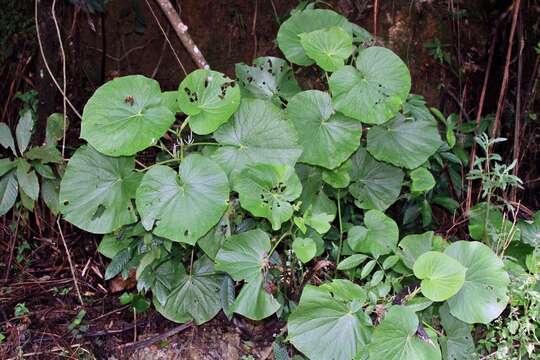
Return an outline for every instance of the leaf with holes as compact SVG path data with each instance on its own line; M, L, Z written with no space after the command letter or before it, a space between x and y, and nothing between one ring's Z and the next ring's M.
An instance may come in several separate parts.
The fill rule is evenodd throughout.
M147 230L151 230L154 234L171 240L190 244L194 244L214 226L218 223L228 206L229 192L229 186L227 178L222 169L210 159L198 154L190 154L180 164L178 174L172 169L163 165L155 166L146 172L137 191L136 200L137 208L140 214L142 223Z
M349 190L355 199L355 205L363 209L374 209L384 211L398 199L400 193L404 175L402 170L391 165L376 160L363 148L359 148L357 152L352 157L351 183Z
M312 360L351 360L359 353L365 350L370 338L371 326L369 318L361 309L366 297L364 290L354 283L345 280L335 281L318 287L310 285L304 287L299 304L288 318L288 340L300 351Z
M298 161L331 169L334 169L350 157L353 152L360 146L360 139L362 131L361 125L355 120L336 112L332 104L332 100L328 94L317 90L310 90L299 93L290 99L287 109L287 117L295 127L299 137L299 141L303 148L302 155Z
M274 297L264 289L265 276L269 262L268 253L271 249L270 239L268 234L259 229L248 231L232 236L226 240L223 247L219 251L216 257L216 270L226 272L236 281L246 281L230 310L254 320L259 320L269 316L278 310L280 305Z
M306 53L302 45L300 35L304 33L309 33L318 30L325 29L331 27L340 27L348 34L352 34L352 24L344 17L331 10L319 9L311 10L311 9L295 13L281 25L277 35L277 42L281 50L289 61L296 64L306 66L315 63Z
M228 174L237 173L249 165L262 163L269 164L287 164L293 166L301 154L302 150L298 143L296 132L293 127L285 118L282 110L270 102L258 99L243 99L239 108L235 114L234 120L222 126L213 134L220 146L211 157L220 164Z
M308 56L316 62L319 67L328 72L333 72L344 66L344 61L351 56L353 50L351 34L346 31L341 27L331 27L323 29L317 30L307 33L303 33L299 35L301 44Z
M356 251L364 253L370 254L377 258L381 255L389 254L395 249L398 241L399 233L398 227L394 220L386 215L382 212L377 210L370 210L365 213L364 220L364 224L367 229L367 234L360 238L355 248Z
M240 205L256 217L263 217L267 219L271 222L273 230L280 229L282 223L290 219L293 213L293 208L291 202L298 198L301 194L302 188L300 181L293 168L289 166L279 165L258 164L246 168L233 178L233 190L239 193Z
M280 102L279 98L287 99L299 92L301 90L294 76L293 70L285 60L274 57L258 57L253 62L253 67L242 63L235 66L236 75L241 86L242 96L253 97L268 100L274 100L278 105Z
M81 138L86 140L101 153L112 156L132 155L155 144L158 140L167 130L175 120L174 115L162 101L162 95L158 82L140 75L131 75L111 80L97 89L85 106L81 126Z
M460 291L447 301L452 315L460 320L470 324L475 323L487 324L498 317L506 307L509 299L507 294L509 281L509 275L504 269L504 265L501 259L487 246L479 242L459 241L452 244L445 250L445 254L457 260L467 269L465 276L465 282Z
M73 155L67 165L60 187L59 199L60 203L60 210L65 220L86 231L101 234L109 233L125 225L138 221L132 202L140 180L140 175L134 172L134 157L111 157L101 154L88 145L82 145Z
M409 94L411 83L411 77L406 65L395 53L388 49L380 47L371 47L361 50L356 61L356 69L352 66L345 66L333 73L329 80L329 84L334 104L337 110L348 116L368 124L381 124L392 118L399 110Z
M221 309L221 305L220 290L223 279L223 275L216 275L214 271L214 264L206 257L202 257L193 263L193 270L188 274L184 274L176 278L176 283L170 292L164 305L157 301L154 302L156 310L169 320L180 323L184 323L191 319L198 325L206 322L213 318Z
M181 82L178 92L178 105L181 111L189 116L188 120L190 128L194 133L202 135L209 134L228 121L232 115L237 109L240 103L240 91L235 82L219 72L204 69L200 69L191 73Z
M415 120L406 118L400 114L388 123L380 126L376 126L369 129L367 136L367 149L376 159L390 163L396 166L403 167L410 169L415 169L427 161L429 157L435 153L442 143L435 121Z
M402 306L392 306L386 314L382 322L374 329L372 341L369 346L369 360L441 360L441 353L436 338L432 338L424 332L425 336L420 336L417 332L419 324L419 320L413 309Z
M433 251L429 251L421 255L415 262L413 267L414 275L421 280L421 291L424 296L433 301L444 301L456 294L460 290L464 283L465 279L466 268L461 265L458 261L442 253Z

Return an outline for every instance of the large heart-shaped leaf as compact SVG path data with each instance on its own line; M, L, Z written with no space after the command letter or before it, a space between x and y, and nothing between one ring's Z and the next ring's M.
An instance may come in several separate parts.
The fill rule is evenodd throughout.
M179 175L171 168L163 165L159 165L152 168L145 174L137 191L136 202L144 227L148 230L153 229L154 234L176 241L193 244L210 230L220 219L228 207L229 187L227 177L223 171L214 161L199 154L191 154L182 161L179 167Z
M355 251L370 254L377 258L381 255L389 254L395 249L398 241L399 235L398 227L394 220L378 210L370 210L365 213L364 220L364 224L367 229L367 234L359 239L356 245Z
M364 148L360 148L352 157L351 181L350 192L356 200L355 203L358 207L365 209L375 209L384 211L398 199L400 193L404 175L402 170L394 166L375 160Z
M339 284L328 284L318 287L308 285L304 287L299 304L289 317L288 324L288 340L311 360L350 360L365 349L370 337L370 320L361 309L362 304L365 300L365 291L353 283L347 281Z
M442 251L443 249L438 247L438 243L442 242L440 237L436 236L432 230L421 234L413 234L405 236L399 243L400 250L399 255L404 264L411 269L418 258L425 253L432 250Z
M359 147L362 130L361 125L357 121L335 112L330 96L326 93L316 90L310 90L299 93L290 99L287 109L287 117L295 127L299 136L299 141L303 148L302 154L299 161L332 169L340 165Z
M334 72L343 66L346 59L350 57L353 50L351 34L346 31L341 27L331 27L323 29L317 30L307 33L303 33L299 35L302 46L308 56L316 62L319 67L328 72Z
M478 359L478 357L475 353L475 347L471 333L470 325L463 322L457 319L450 314L448 304L445 304L439 308L439 313L441 324L446 335L440 337L440 342L443 355L443 358L447 360L465 360Z
M445 250L445 254L457 260L466 268L465 282L460 291L448 300L451 315L467 323L480 323L487 324L499 316L506 307L508 302L507 289L509 282L509 277L500 258L487 246L479 242L459 241L452 244Z
M240 91L233 81L220 72L213 71L205 69L198 69L187 76L180 84L178 94L178 105L181 111L188 115L189 126L194 133L199 134L208 134L214 131L229 119L239 106L240 102Z
M193 269L191 273L177 277L177 283L168 295L166 303L163 305L158 301L154 301L155 309L169 320L182 323L192 319L199 325L213 318L221 309L220 289L223 280L223 276L214 274L214 265L206 256L197 260L193 265Z
M389 123L379 126L372 127L368 132L367 137L367 149L376 159L390 163L394 165L411 169L415 169L427 161L429 157L435 153L442 143L435 121L415 120L406 118L402 115L398 115Z
M242 95L269 100L274 100L279 103L281 98L287 99L299 92L300 88L294 76L293 71L289 63L282 59L274 57L258 57L253 62L253 66L249 66L245 64L236 64L235 69L238 81L241 85Z
M158 82L140 75L131 75L111 80L96 90L85 106L81 126L81 138L86 140L101 153L112 156L132 155L155 144L159 138L163 135L175 120L174 115L162 101L161 91Z
M101 234L109 233L125 225L138 221L131 199L133 199L141 177L134 170L134 157L109 157L98 152L90 146L84 144L73 155L69 161L62 179L59 196L60 210L66 220L86 231Z
M413 268L414 275L421 280L421 290L423 295L433 301L443 301L453 296L460 290L464 283L465 279L466 268L461 265L458 261L449 256L439 252L429 251L420 256L415 262Z
M298 198L301 194L302 188L300 181L293 168L287 165L258 164L247 167L234 177L233 188L239 195L240 205L256 217L263 217L267 219L271 222L273 230L278 230L282 223L290 219L293 213L293 208L291 202Z
M421 337L417 333L419 321L414 309L403 306L392 306L385 316L383 321L374 330L371 344L369 346L369 360L437 360L441 359L441 353L436 339L425 336Z
M274 297L264 289L265 275L269 261L268 257L271 247L270 238L266 233L259 229L255 229L231 236L224 244L216 256L216 270L227 272L235 281L246 281L230 310L254 320L259 320L269 316L274 313L279 309L280 305Z
M348 34L352 34L352 26L346 18L330 10L320 9L311 10L311 9L295 13L282 24L277 35L277 40L279 47L289 61L296 64L306 66L314 62L306 53L301 43L300 34L307 33L331 27L342 27Z
M244 99L235 115L234 120L222 126L214 133L214 137L221 145L212 156L223 168L229 174L240 171L248 165L261 163L272 164L288 164L293 166L301 154L302 150L298 143L296 132L291 124L285 119L282 111L270 102L258 99Z
M4 215L12 208L16 201L18 193L18 184L14 170L7 173L0 178L0 216Z
M348 116L369 124L382 124L391 118L398 112L409 93L411 85L411 79L409 71L405 63L394 53L388 49L380 47L371 47L360 51L356 63L356 68L349 66L345 66L334 72L328 81L336 109Z

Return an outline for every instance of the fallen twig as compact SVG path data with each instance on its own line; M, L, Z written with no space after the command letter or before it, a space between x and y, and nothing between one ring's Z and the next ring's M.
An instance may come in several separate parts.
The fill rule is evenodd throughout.
M128 348L132 351L144 347L148 346L166 339L193 326L193 321L189 321L189 322L176 327L164 333L145 340L123 344L117 348L121 350Z

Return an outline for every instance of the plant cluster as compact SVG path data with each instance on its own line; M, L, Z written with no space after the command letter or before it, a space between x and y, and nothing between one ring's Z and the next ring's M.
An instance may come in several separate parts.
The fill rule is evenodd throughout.
M297 11L282 24L276 40L287 60L271 57L257 58L252 65L236 65L237 81L213 70L197 70L187 76L176 91L162 92L157 81L138 75L116 78L97 89L84 108L80 137L88 142L73 153L63 173L58 196L59 209L65 220L88 232L104 235L98 250L111 260L104 278L127 277L134 268L139 295L125 294L123 303L145 303L143 295L151 290L153 306L165 317L180 324L191 320L200 325L222 311L229 317L238 314L256 321L275 315L287 321L287 341L310 359L430 360L475 358L476 349L471 334L471 324L488 324L501 315L509 301L509 277L504 262L484 235L486 229L501 229L508 221L497 208L478 204L471 213L470 234L473 241L449 241L429 230L433 222L432 204L453 212L458 206L450 190L461 192L452 182L468 159L463 143L455 141L458 128L454 119L429 110L421 97L410 94L411 76L404 62L390 50L376 45L372 35L333 11L309 8ZM37 198L36 186L28 187L24 180L33 165L46 163L42 156L30 163L18 135L20 159L5 161L0 186L22 189L21 197ZM301 90L291 66L318 66L327 79L328 90ZM512 225L514 238L538 244L538 220ZM491 188L501 187L500 178L510 185L517 184L502 167L497 174L472 174L488 180ZM1 189L3 214L14 204L16 196ZM403 206L401 227L394 218L398 201ZM17 153L12 140L2 134L2 144ZM436 118L444 124L441 138ZM435 179L434 174L444 171L447 176ZM176 121L181 113L186 116L184 122Z

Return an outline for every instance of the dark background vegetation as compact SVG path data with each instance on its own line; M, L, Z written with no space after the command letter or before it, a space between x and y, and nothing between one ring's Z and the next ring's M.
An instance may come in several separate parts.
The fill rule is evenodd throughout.
M34 214L22 219L10 215L0 219L0 326L8 338L0 345L0 358L7 358L21 351L35 358L56 358L42 352L53 349L64 349L68 356L80 356L86 348L99 358L115 354L120 358L126 358L122 345L133 340L133 331L157 333L173 326L152 312L135 319L129 309L120 307L115 290L129 289L133 284L107 284L101 279L106 264L96 252L97 238L68 227L65 235L75 261L86 304L88 330L76 338L66 329L79 312L66 258L52 216L38 206ZM483 115L495 113L498 105L511 29L514 1L490 0L332 0L320 5L330 7L372 32L376 32L381 41L398 53L410 67L413 80L413 92L425 96L429 105L439 108L444 114L459 113L461 121L475 121L491 47L493 51ZM67 95L79 112L95 89L111 78L131 74L140 74L157 79L164 90L174 90L186 74L197 68L153 0L72 0L57 0L56 13L66 57ZM35 143L43 142L46 117L52 113L63 111L62 98L44 67L34 28L38 20L44 54L56 79L62 79L59 43L51 11L53 0L40 0L36 19L33 0L0 0L0 120L15 127L22 102L17 94L35 90L39 101ZM292 0L176 0L175 4L192 37L212 68L234 77L234 64L240 62L250 63L256 56L281 55L274 41L280 23L298 3ZM524 0L521 5L509 66L508 91L502 102L500 134L510 140L497 149L508 163L514 158L514 142L520 148L519 173L526 189L518 192L517 199L528 209L540 208L540 141L540 127L536 116L539 54L535 49L538 45L540 1ZM270 321L264 324L238 323L228 325L220 318L198 329L192 329L178 352L184 358L197 358L197 352L219 356L225 353L233 359L250 347L264 356L273 332L279 332L279 325ZM79 124L77 117L68 109L71 124L67 139L68 149L78 145ZM31 312L24 322L13 321L13 307L24 302ZM320 79L309 69L298 74L302 83L317 87ZM515 132L517 99L520 104L519 129ZM179 60L175 57L159 26L164 29ZM19 253L22 242L29 245ZM16 261L9 254L21 255Z

